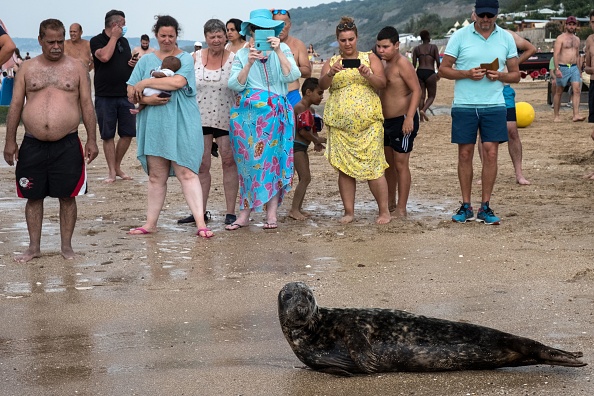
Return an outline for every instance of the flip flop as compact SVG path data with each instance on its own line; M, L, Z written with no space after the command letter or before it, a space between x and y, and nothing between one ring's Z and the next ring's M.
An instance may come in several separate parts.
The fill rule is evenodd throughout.
M234 231L244 227L246 227L242 225L237 223L233 223L231 224L226 226L225 229L229 231Z
M144 235L151 234L151 232L142 227L138 227L136 228L130 229L127 233L127 234L132 235ZM133 233L133 231L140 231L140 233Z
M271 230L279 228L276 222L272 223L270 223L266 222L263 227L264 230Z
M212 232L211 229L207 228L199 228L196 235L201 237L205 239L208 239L214 236L214 234L210 235L206 234L209 232ZM204 235L199 234L203 231Z

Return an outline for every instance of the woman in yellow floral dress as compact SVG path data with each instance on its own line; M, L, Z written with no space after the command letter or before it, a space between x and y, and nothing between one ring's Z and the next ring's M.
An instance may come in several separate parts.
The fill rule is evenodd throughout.
M388 166L384 154L384 138L382 109L380 99L376 92L387 85L381 60L371 52L361 52L357 50L357 28L352 17L343 17L335 29L341 54L330 58L323 66L319 83L320 88L329 89L330 95L324 108L324 122L328 130L328 140L325 154L331 165L339 171L338 185L344 208L344 214L340 223L348 223L354 221L354 205L357 179L368 181L368 185L378 204L379 214L375 223L384 224L390 221L387 186L384 171ZM346 63L355 61L355 66ZM356 64L358 58L360 65Z

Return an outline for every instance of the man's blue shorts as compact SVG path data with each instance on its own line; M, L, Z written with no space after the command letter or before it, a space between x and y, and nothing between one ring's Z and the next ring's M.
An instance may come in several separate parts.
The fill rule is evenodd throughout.
M559 68L562 74L562 78L555 78L557 86L565 87L568 83L581 82L581 75L578 68L576 64L569 65L559 64Z
M498 142L500 143L508 141L507 122L507 111L505 106L495 106L493 107L467 108L463 107L452 107L451 111L452 123L452 131L451 142L457 144L476 144L477 137L477 133L480 129L481 142Z
M114 139L117 125L117 131L120 137L136 137L136 116L130 113L130 109L134 109L134 105L128 101L127 97L105 97L95 96L95 107L101 138L103 140L109 140Z
M288 91L287 98L288 100L292 106L293 108L301 100L301 96L299 92L299 89L296 89L289 92Z

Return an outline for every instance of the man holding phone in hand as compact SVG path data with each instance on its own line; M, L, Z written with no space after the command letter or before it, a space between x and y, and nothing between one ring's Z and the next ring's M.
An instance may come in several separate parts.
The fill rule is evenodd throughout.
M136 118L130 111L135 106L127 100L127 82L138 59L132 56L128 40L124 37L126 30L125 14L118 10L110 10L105 17L105 30L90 40L91 51L94 59L95 74L94 78L95 96L95 106L104 152L109 170L108 176L104 181L108 183L116 182L116 177L126 180L132 179L121 168L121 162L130 145L132 138L136 136ZM116 126L120 137L116 146L115 141Z
M499 7L498 0L476 0L475 9L477 21L455 32L448 43L439 71L439 77L455 80L454 97L451 113L452 119L452 143L458 144L458 175L462 196L462 205L451 219L455 222L464 223L475 219L471 203L471 193L473 173L473 158L478 129L483 143L482 186L481 206L478 211L476 221L497 225L501 221L494 213L489 204L497 173L498 148L500 143L508 141L505 101L503 95L504 83L517 83L520 79L519 66L516 46L512 35L495 24ZM496 70L482 69L481 64L497 65ZM503 72L505 65L508 72Z

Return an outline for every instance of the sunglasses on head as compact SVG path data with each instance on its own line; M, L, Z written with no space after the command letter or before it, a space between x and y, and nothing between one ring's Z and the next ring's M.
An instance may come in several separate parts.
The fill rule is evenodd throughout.
M349 22L347 23L341 23L337 25L337 29L341 31L346 29L350 30L354 29L355 25L355 23L353 22Z
M276 9L272 11L273 15L279 15L277 14L286 15L288 13L287 10L282 9L278 10L276 10Z
M482 13L476 15L480 18L491 18L495 17L495 14L490 13L486 12Z

